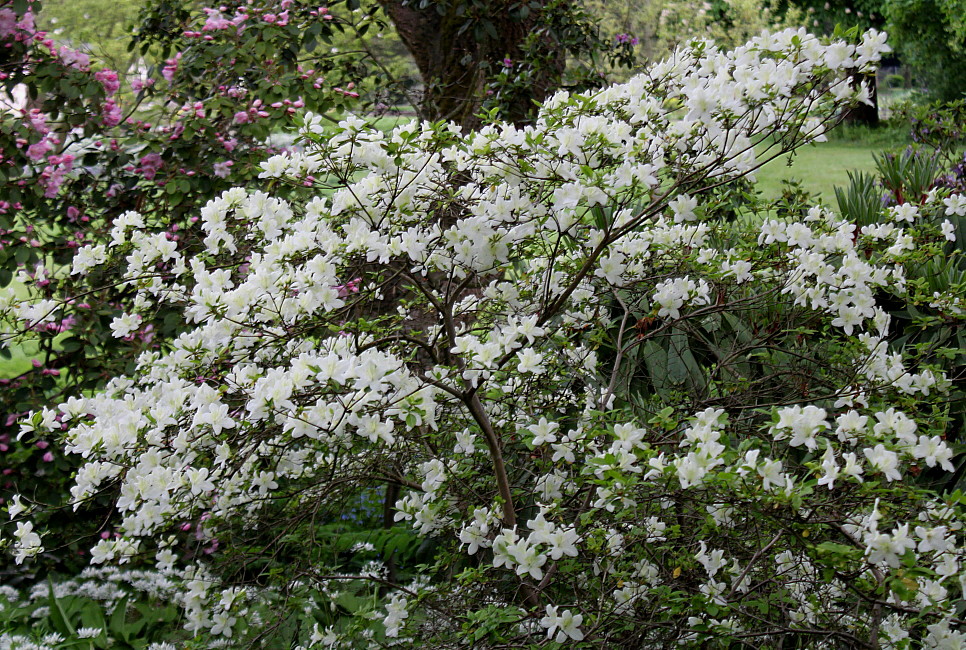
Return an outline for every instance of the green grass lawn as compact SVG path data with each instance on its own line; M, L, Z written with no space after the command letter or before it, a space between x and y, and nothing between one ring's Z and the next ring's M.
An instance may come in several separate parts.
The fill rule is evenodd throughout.
M848 171L876 172L873 154L904 149L910 142L907 128L882 126L874 129L868 127L844 124L836 127L828 133L828 141L799 148L795 154L782 156L770 162L758 171L758 188L766 199L781 197L783 179L801 181L802 189L819 195L826 204L835 205L834 186L846 187L848 183Z
M782 180L800 180L803 189L818 194L826 204L835 205L834 186L847 186L848 178L847 171L852 170L871 172L875 170L873 154L881 152L886 147L870 145L863 141L836 140L802 148L792 155L784 155L768 163L757 172L758 188L766 199L780 198L782 191Z
M5 379L15 377L25 372L30 369L33 356L37 354L37 347L34 342L30 342L26 345L22 345L15 343L9 346L9 350L11 354L11 359L0 357L0 377ZM22 299L27 297L27 290L18 280L14 279L10 284L15 290L17 298Z

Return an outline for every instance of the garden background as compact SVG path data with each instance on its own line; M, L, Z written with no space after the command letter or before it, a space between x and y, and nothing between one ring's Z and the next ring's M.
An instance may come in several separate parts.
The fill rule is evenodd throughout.
M3 119L0 128L0 502L6 509L0 602L0 648L429 647L952 647L963 641L963 336L966 88L966 7L962 2L564 1L421 0L312 4L298 0L234 0L214 7L184 0L2 0L0 22Z

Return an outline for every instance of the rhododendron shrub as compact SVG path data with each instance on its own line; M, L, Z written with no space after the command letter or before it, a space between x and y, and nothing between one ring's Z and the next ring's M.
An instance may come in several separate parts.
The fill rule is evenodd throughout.
M83 277L113 263L136 296L111 328L124 338L159 309L179 309L189 328L167 347L143 353L132 375L114 378L104 391L30 414L21 429L56 437L83 460L70 496L78 514L102 491L116 492L115 535L92 546L93 563L151 562L177 586L188 631L233 641L262 632L249 613L268 605L301 622L303 647L470 646L665 647L677 643L864 647L945 646L962 641L956 609L963 592L961 495L938 493L933 483L955 469L953 448L945 441L945 377L911 352L890 346L890 319L880 301L920 299L903 271L910 260L944 249L946 217L964 199L935 192L911 220L893 209L882 227L861 228L818 206L802 218L736 222L714 204L717 189L754 171L767 158L815 139L865 92L850 86L848 70L871 67L885 49L881 33L825 44L802 31L763 35L730 53L699 41L630 81L590 95L556 94L525 129L498 123L466 135L447 123L404 124L387 135L349 117L331 134L316 114L302 118L303 151L266 160L258 188L225 191L200 210L205 251L189 257L132 211L116 222L111 242L78 250L71 273ZM421 563L397 563L389 545L334 551L326 529L351 501L388 485L395 527L412 531L430 552ZM44 551L43 532L31 523L36 506L24 495L10 507L9 544L18 561L30 562ZM11 316L58 311L53 303L9 305ZM683 349L701 337L713 360ZM653 371L640 382L641 362Z

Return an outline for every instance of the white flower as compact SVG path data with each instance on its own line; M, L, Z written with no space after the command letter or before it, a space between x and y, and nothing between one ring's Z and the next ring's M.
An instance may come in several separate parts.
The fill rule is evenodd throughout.
M123 338L138 330L142 320L141 315L124 313L122 316L114 318L110 326L114 337L117 338Z
M697 560L704 568L709 576L713 578L716 574L727 562L724 558L724 551L720 549L715 549L708 553L706 543L702 539L699 551L695 556Z
M769 459L763 462L757 469L759 475L762 479L762 486L764 490L770 490L771 486L782 486L785 482L785 477L782 471L783 464L782 461Z
M839 69L843 69L853 66L853 61L852 56L854 52L854 46L844 42L836 42L831 44L826 48L824 60L825 65L834 70Z
M566 555L572 557L577 557L578 553L577 544L579 537L574 529L572 528L558 528L546 537L546 542L550 547L550 558L555 561Z
M279 154L271 157L267 160L261 163L261 167L263 171L259 173L259 178L280 178L288 173L289 165L288 159L285 155Z
M557 442L557 437L556 432L559 428L559 424L555 422L549 422L545 417L541 417L538 423L530 425L528 429L534 436L531 441L534 447L537 447L549 443Z
M783 408L778 411L779 421L774 427L778 431L791 430L793 435L788 444L794 447L804 446L811 450L815 450L818 444L817 433L830 427L825 419L827 415L826 410L810 405L804 407L796 406ZM778 433L775 439L781 439L785 437L785 433Z
M954 194L949 197L942 200L946 207L945 214L949 216L955 215L960 216L966 216L966 195Z
M951 462L953 456L953 452L939 436L928 437L924 435L921 435L916 446L912 450L912 455L916 458L924 460L928 467L935 467L938 463L946 472L953 472L955 469Z
M704 280L699 278L698 283L687 277L682 277L660 282L655 286L656 290L652 298L654 302L660 306L658 313L660 317L668 317L674 319L680 318L680 308L687 303L695 306L710 304L710 288Z
M217 612L212 615L212 626L211 630L212 634L220 635L230 639L233 635L233 627L238 620L225 612Z
M926 528L918 525L915 529L915 534L921 539L917 549L919 553L924 553L933 551L944 552L953 548L953 544L948 537L949 531L948 527L944 526L938 526L931 528Z
M546 370L542 364L544 356L536 352L531 348L526 348L517 353L519 361L517 368L518 372L523 373L529 373L540 374Z
M398 637L400 631L405 619L409 617L408 607L408 600L396 593L386 607L387 615L383 620L386 630L386 636L393 638Z
M944 220L941 226L941 232L943 236L947 241L954 242L956 241L956 227L949 220Z
M94 638L100 635L104 631L100 628L88 627L83 627L76 630L77 637L83 639L89 639Z
M20 513L25 511L26 507L21 500L21 496L17 493L11 500L7 507L9 518L12 520L16 518Z
M685 194L678 196L668 204L674 215L675 222L681 222L692 221L696 220L695 209L697 206L697 199Z
M39 534L33 531L33 524L30 522L18 522L16 531L13 533L16 540L14 547L15 551L15 560L17 564L22 564L25 559L33 557L39 554L45 550L41 545L41 538Z
M884 563L893 568L897 568L900 564L900 559L907 551L915 548L916 544L909 536L908 523L895 528L892 534L876 533L869 534L866 541L867 545L866 552L869 563Z
M821 466L824 471L824 475L818 480L818 485L827 485L829 490L833 489L835 480L841 473L840 468L836 462L834 454L831 447L827 447Z
M895 221L904 221L912 224L919 215L919 209L917 205L913 203L905 203L903 204L894 206L890 208L890 213Z
M842 455L845 462L845 466L842 470L842 474L853 477L859 482L864 482L861 476L864 472L862 466L860 465L856 454L852 452L849 452Z
M558 614L557 607L552 605L546 605L546 615L540 621L541 626L547 629L547 639L554 637L554 631L557 631L554 640L558 643L563 643L570 639L576 641L580 641L584 639L584 634L579 628L583 621L582 614L574 614L569 610L564 610Z
M107 258L107 251L104 245L93 246L89 245L78 250L73 259L72 266L71 275L86 275L90 269L104 262Z
M901 480L901 475L899 468L899 461L896 453L886 449L881 443L872 448L863 448L863 453L874 468L883 473L888 481Z

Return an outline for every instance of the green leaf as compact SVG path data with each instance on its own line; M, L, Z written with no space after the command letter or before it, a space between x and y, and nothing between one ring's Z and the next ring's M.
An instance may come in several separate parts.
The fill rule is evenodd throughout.
M497 31L493 22L489 20L482 20L482 26L485 31L492 39L497 40L499 39L499 35Z
M48 579L49 593L49 606L51 623L57 631L69 638L77 637L75 629L70 622L64 610L60 601L55 595L54 588L52 580Z
M128 602L128 598L124 597L116 604L110 618L109 630L113 636L120 637L125 643L129 643L129 629L126 620L126 615Z

